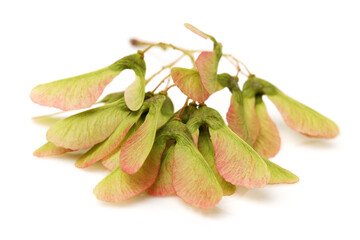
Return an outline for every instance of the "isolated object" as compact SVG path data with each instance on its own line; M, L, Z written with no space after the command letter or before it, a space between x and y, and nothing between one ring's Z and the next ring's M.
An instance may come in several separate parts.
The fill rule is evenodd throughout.
M157 196L177 195L187 203L200 208L212 208L225 196L233 194L238 186L249 188L261 188L268 184L293 183L299 181L297 176L267 159L276 155L280 148L280 135L275 125L269 116L262 98L266 96L275 104L289 127L309 137L334 138L340 131L334 122L306 106L287 96L272 84L253 75L244 64L231 55L222 53L222 45L213 37L186 23L186 27L205 39L209 38L213 43L213 51L200 51L183 49L167 43L148 43L131 39L133 45L146 47L146 49L121 59L109 66L90 73L37 86L31 91L31 98L34 102L44 106L55 107L66 111L91 107L98 103L103 105L76 114L52 124L46 135L48 142L34 152L34 156L43 157L88 149L74 164L80 168L85 168L99 161L112 172L94 188L94 193L98 199L111 202L123 201L145 191L150 195ZM147 79L145 77L146 68L144 56L153 46L180 51L182 55ZM132 69L137 77L124 92L113 93L98 101L105 87L124 69ZM230 106L226 117L228 126L216 110L206 106L204 102L215 92L227 87L231 93ZM178 87L187 97L184 105L177 113L167 92L173 87ZM218 65L221 58L227 59L236 69L235 77L227 73L218 74ZM153 91L145 92L146 84L159 76L165 69L171 72L161 80ZM183 57L188 57L193 65L190 69L176 66ZM240 73L247 77L242 89L238 85ZM160 85L167 82L166 86L162 91L156 92ZM194 54L201 52L195 60ZM170 85L171 80L175 83Z

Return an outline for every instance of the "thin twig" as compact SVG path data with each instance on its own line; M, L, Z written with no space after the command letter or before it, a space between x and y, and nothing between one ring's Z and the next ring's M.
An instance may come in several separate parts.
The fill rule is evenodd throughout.
M160 70L155 73L145 81L145 84L147 84L155 77L163 71L168 68L171 68L173 66L185 56L185 54L182 54L182 55L171 63L167 65L162 67Z
M170 74L168 74L165 78L160 81L160 82L155 88L152 92L153 94L161 84L165 82L165 80L170 78Z
M169 86L171 77L170 79L169 77L165 88L166 90Z
M178 113L176 117L176 118L180 118L181 115L183 111L188 104L188 102L190 98L188 96L187 98L184 105L183 106Z
M170 89L175 86L177 85L175 84L173 84L171 85L164 90L165 93Z
M253 75L249 70L245 64L241 61L234 57L233 55L229 54L223 54L223 56L228 57L229 57L239 64L241 64L245 69L248 73L249 75Z
M143 53L144 53L151 48L155 46L161 47L163 49L171 48L182 52L190 58L190 59L194 66L195 64L195 60L193 56L194 53L196 52L200 52L203 50L190 50L181 48L176 46L172 44L161 42L155 43L140 41L135 39L131 39L130 41L133 46L149 46L144 50L140 52Z
M224 55L225 59L226 59L236 68L237 72L236 76L240 75L238 74L240 73L245 76L247 77L250 75L248 75L242 71L240 66L239 63L234 61L233 59L226 55Z
M239 73L240 73L245 76L248 77L249 77L249 74L244 73L241 69L239 62L235 61L235 59L233 59L230 55L226 54L224 55L225 59L226 59L237 69L237 73L236 75L237 77Z

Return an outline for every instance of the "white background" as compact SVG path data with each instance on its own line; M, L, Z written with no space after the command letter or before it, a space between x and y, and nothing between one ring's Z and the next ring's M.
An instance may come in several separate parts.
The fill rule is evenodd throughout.
M360 60L359 1L119 1L0 1L1 124L0 215L0 239L234 239L359 239L359 175L359 106L358 93L360 85L359 72ZM232 54L246 63L252 72L274 84L287 94L334 120L340 126L341 134L334 140L320 140L307 138L287 128L272 104L268 104L269 111L280 131L282 139L281 152L272 160L298 175L301 181L293 185L267 186L263 189L249 190L240 187L233 196L225 197L212 211L195 209L176 197L152 197L141 195L123 203L113 204L97 201L91 190L108 172L98 164L87 169L77 169L74 165L77 156L40 159L32 156L32 152L45 142L46 125L32 121L30 117L57 111L33 104L28 97L32 87L38 84L73 76L105 67L120 58L137 51L127 43L132 36L143 40L169 42L189 49L211 49L211 42L200 38L183 27L184 22L189 22L217 38L224 45L223 52ZM146 57L149 75L178 55L152 49ZM224 90L213 95L206 103L225 116L229 103L229 93ZM125 72L109 85L105 92L123 90L133 79L131 73ZM186 98L173 88L169 93L178 109ZM220 70L234 74L234 69L223 59ZM147 90L152 90L158 80L154 80Z

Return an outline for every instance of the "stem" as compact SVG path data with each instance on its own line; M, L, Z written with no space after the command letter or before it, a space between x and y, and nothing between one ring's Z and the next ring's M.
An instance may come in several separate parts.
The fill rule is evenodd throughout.
M245 76L248 77L248 75L242 71L240 66L238 62L236 62L231 58L227 55L224 55L225 59L226 59L237 69L237 73L236 76L240 75L238 74L240 73Z
M164 66L157 72L147 79L145 83L147 85L150 81L164 70L168 68L170 68L183 58L185 55L186 54L182 54L181 56L171 63L165 66Z
M168 48L173 48L171 49L177 50L182 52L189 57L193 65L195 65L195 61L193 55L196 52L200 52L203 50L190 50L181 48L168 43L165 43L161 42L155 43L140 41L135 39L131 39L130 42L133 46L149 46L144 50L140 52L144 53L154 46L156 46L160 47L165 50Z
M242 65L245 69L249 75L253 75L249 70L245 64L241 61L236 58L230 54L224 54L222 55L228 58L230 58L236 62L236 63ZM237 66L241 67L239 65Z
M188 102L190 98L188 96L187 98L184 105L183 106L178 113L176 117L176 118L180 118L181 115L183 111L188 104Z
M169 77L165 88L166 90L169 86L170 82L170 78Z
M143 54L145 53L150 49L155 46L153 45L148 46L146 49L145 49L141 51L140 50L141 55L145 55Z
M193 65L195 66L195 60L193 56L193 54L195 51L186 50L175 46L171 44L161 43L159 44L161 45L165 45L170 47L174 49L175 50L181 51L182 52L189 57Z
M170 78L170 74L168 74L164 79L160 81L160 82L155 88L152 92L153 94L159 86L163 83L165 82L165 80Z
M175 84L173 84L171 85L164 90L165 93L171 88L177 85Z

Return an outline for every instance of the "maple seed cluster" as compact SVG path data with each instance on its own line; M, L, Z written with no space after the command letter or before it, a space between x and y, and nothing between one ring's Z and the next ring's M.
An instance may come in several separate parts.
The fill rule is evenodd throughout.
M222 46L215 38L186 23L185 26L203 38L213 40L213 51L202 51L195 61L193 54L198 51L182 49L171 44L161 43L148 43L132 40L133 44L139 46L145 45L146 49L121 59L109 66L93 72L36 86L31 93L32 101L43 106L54 107L67 111L88 108L100 103L101 105L60 120L50 127L46 136L48 142L34 152L34 156L43 157L88 149L76 162L76 167L85 168L99 161L112 172L95 187L94 193L99 200L117 202L129 199L145 191L150 195L163 196L175 194L187 203L200 208L212 208L221 200L222 196L234 194L237 185L249 188L261 188L268 184L293 183L299 181L297 176L267 159L276 156L280 148L280 137L276 126L268 114L263 99L264 94L274 103L289 127L309 137L330 138L337 136L339 129L334 122L308 107L289 97L272 84L251 74L244 64L231 55L222 53ZM145 53L152 47L170 48L182 52L182 56L149 78L145 79L146 65L144 59ZM211 94L225 88L231 92L230 106L226 115L227 125L218 112L204 104ZM98 101L105 87L125 69L132 69L136 76L134 81L122 92L113 93ZM157 88L167 80L175 83L159 93L145 91L146 84L156 77L158 73L167 69L171 69L168 78L162 80ZM175 114L173 104L167 92L173 86L178 87L187 97L185 105ZM225 58L236 67L237 72L235 76L226 73L218 74L218 64L221 58ZM189 57L194 66L191 70L175 66L182 57ZM241 90L238 76L241 72L248 77Z

